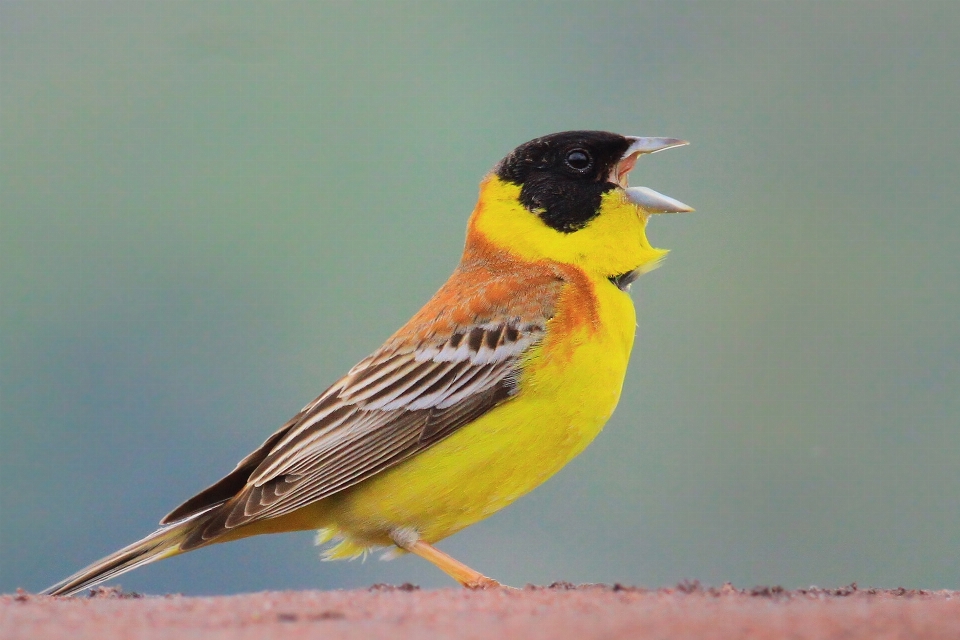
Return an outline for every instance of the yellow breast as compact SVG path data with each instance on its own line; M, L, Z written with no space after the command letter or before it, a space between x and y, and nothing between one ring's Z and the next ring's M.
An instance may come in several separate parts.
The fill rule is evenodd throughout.
M347 555L364 546L389 544L388 532L400 526L416 529L427 543L439 540L496 512L548 479L594 440L618 402L635 332L635 311L630 297L607 281L591 279L581 273L565 289L542 344L533 349L526 360L516 396L417 456L325 501L323 522L316 523L340 531L350 542L334 555Z

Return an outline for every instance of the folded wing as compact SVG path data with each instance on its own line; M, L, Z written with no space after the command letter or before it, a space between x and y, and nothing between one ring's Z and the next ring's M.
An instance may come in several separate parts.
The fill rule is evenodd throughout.
M433 323L435 331L422 332L414 342L392 339L306 407L238 465L232 473L171 512L160 524L169 524L209 512L202 522L179 547L185 551L205 544L235 528L259 520L283 516L354 485L405 460L446 437L516 394L524 356L543 339L554 299L537 290L540 299L549 301L521 317L500 313L498 304L479 316L483 322L465 326L446 324L438 317ZM476 300L484 291L471 292L467 286L460 292L462 303L478 306ZM538 285L537 279L519 284L519 290ZM559 284L556 278L548 278L545 283ZM448 300L441 308L448 312L451 307Z

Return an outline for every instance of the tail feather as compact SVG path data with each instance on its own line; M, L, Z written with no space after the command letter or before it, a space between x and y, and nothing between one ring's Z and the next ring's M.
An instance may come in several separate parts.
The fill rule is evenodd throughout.
M41 592L42 595L50 595L65 596L72 595L146 564L181 553L180 545L190 532L199 524L197 519L192 518L160 529L140 540L105 557Z

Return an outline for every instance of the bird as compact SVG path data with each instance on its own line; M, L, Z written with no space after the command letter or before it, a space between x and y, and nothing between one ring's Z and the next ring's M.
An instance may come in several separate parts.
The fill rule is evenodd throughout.
M629 290L636 278L658 266L668 251L651 247L644 231L650 215L694 211L690 206L645 187L629 187L628 176L640 156L689 144L676 138L625 136L607 131L556 132L519 145L481 180L477 204L469 218L462 258L448 280L407 323L239 462L232 471L167 514L156 531L81 570L41 592L48 595L71 595L149 563L213 544L261 534L315 529L326 559L354 558L383 547L389 557L411 553L428 561L468 589L497 588L500 583L437 549L435 543L499 511L550 478L596 437L618 404L636 331L636 314Z

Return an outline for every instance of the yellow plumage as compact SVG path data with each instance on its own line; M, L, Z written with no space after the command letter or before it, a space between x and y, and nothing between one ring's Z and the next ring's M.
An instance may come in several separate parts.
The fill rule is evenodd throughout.
M596 309L596 322L564 326L570 316L579 315L586 301L572 294L561 300L555 317L548 322L546 339L526 356L517 395L416 457L316 506L316 527L326 531L319 542L338 537L345 539L327 553L330 558L355 557L370 547L392 544L388 531L399 522L417 530L424 541L434 543L498 511L546 481L586 447L600 431L617 406L634 339L637 318L631 298L607 280L607 275L657 263L668 252L650 247L644 232L646 219L616 191L604 198L598 223L575 242L544 227L519 209L517 187L491 177L483 185L480 199L485 205L474 214L470 230L485 235L490 242L524 259L568 262L584 274Z
M637 138L590 131L555 134L519 146L482 182L478 203L469 221L463 259L451 277L430 302L380 348L302 410L224 478L168 514L158 531L86 568L46 592L70 594L149 562L211 544L267 533L318 528L318 543L338 542L324 553L329 559L355 557L381 545L412 552L432 562L467 587L482 588L499 584L433 548L432 544L500 510L550 478L595 438L617 406L634 340L636 313L626 289L638 275L654 269L667 252L651 247L644 233L649 214L690 210L688 206L643 187L629 188L625 178L639 156L686 143L669 138Z

